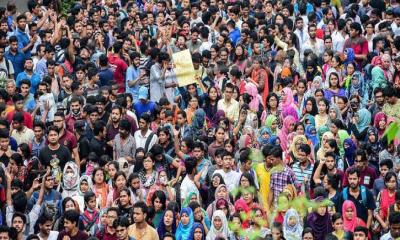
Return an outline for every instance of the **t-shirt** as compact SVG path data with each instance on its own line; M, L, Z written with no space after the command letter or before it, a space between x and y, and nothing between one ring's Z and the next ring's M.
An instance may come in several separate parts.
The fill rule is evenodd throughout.
M372 193L370 190L366 189L366 198L363 202L362 199L362 194L360 189L357 199L354 198L350 193L350 189L347 189L348 193L347 200L351 201L355 204L356 208L357 216L365 222L367 222L368 216L368 210L374 210L376 207L374 198ZM342 212L342 207L344 202L343 193L340 193L340 197L339 197L337 206L338 206L337 212Z
M87 234L84 232L80 231L79 230L75 236L70 236L67 234L65 230L64 230L60 232L57 239L59 240L63 240L64 236L69 236L70 239L71 240L85 240L89 238Z
M70 152L65 146L61 145L60 146L57 150L51 150L48 145L43 148L40 151L39 155L39 159L42 165L46 167L51 165L52 162L56 165L60 166L61 169L64 169L65 164L69 161L71 161L71 154ZM58 164L55 163L59 162L58 163Z
M270 180L270 170L267 170L264 163L260 163L256 165L255 170L257 177L259 181L260 192L262 203L263 201L263 206L267 206L268 200Z
M367 166L363 171L360 171L360 184L365 186L366 187L371 190L373 189L373 185L375 181L378 177L375 170L372 168ZM346 187L348 184L348 172L350 168L349 167L345 174L345 177L343 182L343 186Z
M147 225L147 227L144 231L140 231L140 232L136 230L136 226L137 225L133 224L128 228L128 235L129 237L133 237L134 239L147 240L159 240L159 237L157 232L154 228L149 225Z
M218 169L220 170L217 170L213 173L219 173L223 177L224 181L227 186L228 190L231 191L235 190L239 184L241 174L235 171L232 171L226 172L222 169Z
M128 66L125 61L124 61L119 57L115 55L109 55L108 58L111 69L114 71L114 79L115 81L118 85L119 86L118 93L124 93L125 91L125 74L128 67Z

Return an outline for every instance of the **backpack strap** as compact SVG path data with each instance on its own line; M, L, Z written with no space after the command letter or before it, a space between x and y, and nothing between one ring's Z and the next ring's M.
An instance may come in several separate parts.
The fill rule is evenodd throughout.
M346 188L348 187L344 188L342 192L342 196L344 200L348 200L348 188Z
M365 205L363 206L367 206L367 190L365 186L361 185L360 188L362 200L362 203Z
M5 62L7 70L8 78L10 75L10 65L9 60L5 58Z
M145 145L145 152L147 153L148 152L148 148L151 142L154 135L154 134L152 131L149 136L146 140Z

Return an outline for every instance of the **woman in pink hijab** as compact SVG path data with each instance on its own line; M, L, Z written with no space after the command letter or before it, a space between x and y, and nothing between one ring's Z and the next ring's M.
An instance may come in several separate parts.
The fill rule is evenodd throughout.
M246 93L248 93L252 98L251 102L249 104L250 109L255 112L258 112L259 108L260 101L257 88L255 84L251 82L247 82L249 83L246 83L245 88Z
M282 150L285 151L288 149L288 135L292 132L294 131L294 126L296 122L295 118L294 117L289 115L283 121L283 126L281 130L278 135L279 139L281 143Z
M343 220L344 230L350 232L354 232L355 227L358 226L362 226L366 227L366 226L365 222L361 219L357 217L357 211L355 205L352 201L348 200L345 200L342 207L342 212Z
M282 89L281 94L281 109L284 109L288 107L294 107L292 108L296 109L296 106L294 100L293 93L291 89L287 87L286 87Z

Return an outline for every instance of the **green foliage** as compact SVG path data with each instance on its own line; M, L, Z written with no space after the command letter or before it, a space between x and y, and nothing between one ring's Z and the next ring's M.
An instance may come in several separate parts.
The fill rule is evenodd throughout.
M384 136L386 136L388 140L388 143L391 143L395 138L400 139L400 124L399 120L395 120L394 122L390 123L390 124L385 131Z
M61 3L62 4L61 7L61 13L67 15L69 11L70 11L72 7L77 1L75 0L62 0Z

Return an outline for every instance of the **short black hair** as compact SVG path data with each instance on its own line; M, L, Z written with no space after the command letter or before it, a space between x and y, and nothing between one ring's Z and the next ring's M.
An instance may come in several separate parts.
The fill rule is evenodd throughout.
M124 119L121 119L119 125L119 129L120 129L130 132L131 130L131 124L128 120Z
M27 221L26 215L20 212L15 212L12 217L12 222L13 222L15 218L20 217L22 220L25 225Z
M89 191L85 193L84 196L84 202L87 203L89 202L91 198L96 197L96 195L91 191Z
M75 210L67 210L66 212L65 210L64 216L64 220L67 220L73 223L75 223L75 226L79 226L78 225L80 214Z
M185 159L185 164L186 172L189 174L193 173L193 172L196 168L197 164L197 160L195 158L191 157Z
M309 145L307 144L302 144L299 146L299 150L305 153L307 154L305 155L309 155L311 153L311 149Z
M379 162L379 167L387 166L389 168L387 169L392 169L393 167L393 161L390 159L384 159Z
M146 214L147 214L147 209L148 211L146 203L143 202L143 201L140 201L136 202L133 206L133 208L140 208L143 213Z
M348 171L348 176L353 174L357 174L357 177L360 177L360 173L358 169L354 167L351 167Z
M368 229L366 227L362 226L356 226L354 230L354 234L356 232L362 232L366 235L364 236L368 236Z
M283 152L281 147L280 146L276 146L274 147L273 147L269 153L269 155L277 158L281 158L282 160L282 154Z

